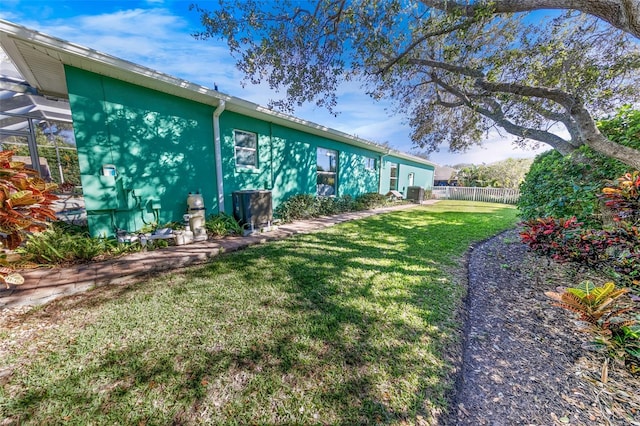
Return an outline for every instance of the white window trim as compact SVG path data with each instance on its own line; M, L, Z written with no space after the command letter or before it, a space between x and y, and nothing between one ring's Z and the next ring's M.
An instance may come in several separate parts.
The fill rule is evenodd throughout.
M316 171L317 175L325 175L334 177L334 187L333 185L334 194L330 196L336 196L338 189L338 170L339 166L338 162L339 158L339 151L327 148L321 147L320 146L316 148L316 156L318 150L322 149L326 151L335 153L334 157L336 162L335 165L335 171L322 171L316 170ZM316 168L317 170L317 161L316 163ZM316 193L317 197L319 195Z
M389 182L390 190L399 190L399 164L397 163L391 163L390 161L390 165ZM396 170L395 177L392 174L392 170L394 169ZM390 183L394 180L395 180L395 187Z
M257 169L259 164L258 151L258 134L254 132L246 131L247 130L233 129L234 151L234 159L236 168ZM236 133L242 133L255 136L256 148L251 148L239 146L236 145ZM255 154L255 164L239 164L238 161L238 155L237 157L238 150L254 152Z
M376 169L376 159L372 157L365 157L365 170L371 171L375 171ZM370 167L369 162L373 162L372 163Z

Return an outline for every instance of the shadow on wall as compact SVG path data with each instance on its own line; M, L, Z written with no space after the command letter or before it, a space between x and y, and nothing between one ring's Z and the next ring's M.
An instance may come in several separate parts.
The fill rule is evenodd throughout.
M316 169L316 158L317 156L315 147L296 138L291 137L287 139L280 137L274 137L272 141L274 158L272 163L274 178L274 185L277 189L274 193L274 207L278 204L297 194L306 193L315 195L316 191L317 176Z
M135 231L152 222L163 223L180 220L185 212L188 192L202 191L207 208L211 211L216 210L213 144L213 133L211 127L211 108L191 103L188 108L181 108L175 98L165 99L152 105L139 102L122 103L93 101L85 99L73 103L73 111L82 111L74 117L83 186L91 230L94 235L108 234L116 227L130 231ZM104 173L103 169L112 165L115 171Z
M260 134L260 143L258 149L259 160L257 168L237 167L235 161L233 134L224 134L223 139L222 152L223 174L225 195L225 208L228 214L232 211L232 192L242 190L271 190L274 208L279 204L294 195L303 193L308 194L316 194L316 151L314 146L306 142L300 142L300 136L292 132L282 135L268 135Z

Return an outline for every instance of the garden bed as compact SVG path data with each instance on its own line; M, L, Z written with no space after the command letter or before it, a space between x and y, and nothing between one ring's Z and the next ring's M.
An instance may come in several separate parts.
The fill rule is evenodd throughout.
M606 279L579 271L571 264L559 264L527 251L515 231L509 231L475 247L469 257L469 291L467 303L464 356L451 423L458 425L540 424L615 425L640 424L640 382L621 363L608 360L604 353L593 351L590 345L591 335L580 331L571 313L551 305L544 292L555 290L557 286L574 286L585 278L602 283Z

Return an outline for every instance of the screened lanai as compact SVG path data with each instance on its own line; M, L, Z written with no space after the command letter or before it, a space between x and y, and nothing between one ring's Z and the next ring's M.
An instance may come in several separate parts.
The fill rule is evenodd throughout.
M0 50L0 149L15 151L15 160L25 162L28 167L38 170L44 179L69 187L80 185L77 153L74 140L71 115L68 101L51 96L44 96L26 82L4 50ZM40 167L33 167L36 163Z

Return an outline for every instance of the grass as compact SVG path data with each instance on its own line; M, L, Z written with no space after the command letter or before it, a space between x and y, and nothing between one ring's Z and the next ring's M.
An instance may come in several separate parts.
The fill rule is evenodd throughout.
M223 255L208 265L162 276L103 295L98 291L86 296L82 304L75 299L61 300L27 316L24 321L41 321L57 309L66 316L59 324L34 336L30 343L5 355L0 364L16 369L8 384L0 389L0 414L18 424L70 423L75 424L349 424L375 423L400 424L431 423L438 413L447 410L447 397L452 387L451 348L456 347L461 326L457 315L465 289L451 272L461 266L461 258L470 245L515 224L516 209L502 205L444 202L347 223L326 230Z

